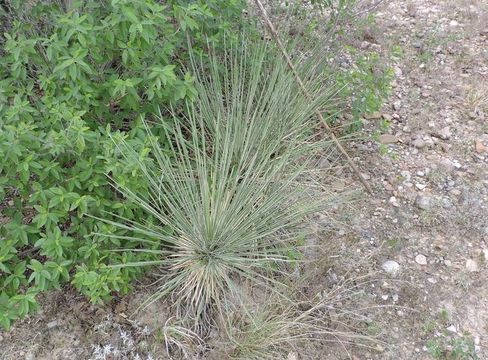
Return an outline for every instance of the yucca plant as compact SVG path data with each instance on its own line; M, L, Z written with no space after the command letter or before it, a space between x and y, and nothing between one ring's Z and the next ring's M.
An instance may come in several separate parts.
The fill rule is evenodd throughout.
M312 67L297 65L311 83L310 90L314 95L314 101L305 101L284 63L267 44L255 45L243 39L240 49L231 49L223 55L213 55L210 69L194 63L198 95L195 101L187 105L186 118L175 116L170 125L161 118L163 129L171 150L163 149L146 122L146 127L151 139L152 163L140 162L138 153L120 137L114 142L127 159L139 162L141 172L149 184L149 192L127 188L115 182L115 186L128 200L136 203L146 212L158 220L158 224L148 224L142 219L137 222L122 218L110 224L137 234L129 239L140 243L140 249L131 251L145 251L157 255L157 260L116 266L159 265L162 271L162 277L157 290L148 302L170 295L176 306L199 318L211 309L225 310L223 305L230 294L238 296L241 280L269 287L275 283L274 275L285 270L289 252L293 248L305 216L317 209L317 203L298 186L297 178L306 169L307 161L317 147L327 143L313 141L317 124L312 116L314 109L326 107L332 97L326 83L310 77Z

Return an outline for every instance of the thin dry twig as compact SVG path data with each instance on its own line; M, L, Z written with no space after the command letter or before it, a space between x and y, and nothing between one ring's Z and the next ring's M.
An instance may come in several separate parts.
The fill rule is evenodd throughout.
M365 13L368 13L374 10L385 1L383 0L378 0L378 1L374 3L370 6L363 9L354 14L355 17L359 16Z
M260 0L254 0L260 11L262 18L269 30L272 36L280 50L288 66L292 72L300 88L307 100L312 100L310 95L303 83L303 82L296 70L285 48L279 37L277 32L264 7ZM319 110L315 110L314 113L323 124L327 132L339 150L345 157L350 167L356 175L368 193L372 194L371 188L347 152L341 144L323 117Z

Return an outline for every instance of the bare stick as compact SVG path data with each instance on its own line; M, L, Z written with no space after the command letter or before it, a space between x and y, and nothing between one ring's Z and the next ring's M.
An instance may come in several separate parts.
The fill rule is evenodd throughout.
M254 0L260 11L263 19L267 26L273 38L277 44L288 66L292 72L300 88L307 100L311 100L311 96L304 85L302 80L296 70L284 46L283 45L273 24L268 16L266 11L260 0ZM339 141L329 126L319 110L314 110L315 114L323 124L329 135L339 150L345 157L350 167L356 175L368 193L372 195L372 191L369 185L349 155Z

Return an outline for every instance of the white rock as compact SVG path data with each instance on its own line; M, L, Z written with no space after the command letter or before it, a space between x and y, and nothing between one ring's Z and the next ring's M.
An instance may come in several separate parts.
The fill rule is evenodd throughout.
M290 352L287 357L287 360L297 360L298 358L298 356L296 352Z
M400 269L400 266L396 261L390 260L386 261L382 264L382 269L387 273L393 276L397 275Z
M444 140L448 140L452 135L452 134L449 127L447 126L443 128L436 134L440 137L440 138Z
M389 200L389 203L393 205L391 206L397 207L401 206L400 205L397 201L396 197L392 196Z
M415 187L420 190L424 190L426 187L426 185L418 183L417 184L416 182Z
M479 270L479 268L477 262L471 259L468 259L466 262L466 269L471 272L478 272Z
M457 333L457 329L455 325L450 325L450 326L446 328L446 330L452 333Z
M419 264L420 265L427 265L427 260L426 256L425 256L422 254L418 254L415 258L415 262Z
M412 141L412 144L415 148L420 149L424 148L426 144L422 139L414 139L416 140Z
M400 175L406 180L404 181L409 181L411 177L411 173L407 170L404 170L400 172Z

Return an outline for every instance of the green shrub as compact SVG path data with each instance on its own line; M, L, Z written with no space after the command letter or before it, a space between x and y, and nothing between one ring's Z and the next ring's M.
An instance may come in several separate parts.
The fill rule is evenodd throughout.
M350 69L339 72L336 78L339 85L342 89L339 96L347 102L352 116L352 120L347 129L349 132L356 133L362 128L361 116L379 111L390 93L391 81L393 78L393 73L392 69L381 63L378 53L373 52L369 52L362 54L355 54L355 59ZM353 49L349 49L350 52L355 53Z
M194 78L185 68L189 61L188 44L201 53L211 44L217 47L223 38L232 39L230 29L242 22L240 18L244 0L183 1L172 0L161 3L155 0L73 0L66 10L60 2L39 0L30 2L11 1L2 19L6 27L0 50L0 201L3 215L9 217L0 228L0 324L7 328L12 321L36 309L35 297L40 292L69 281L95 303L108 299L114 291L124 293L128 291L129 281L144 270L136 267L111 267L107 265L151 260L151 253L130 251L141 244L132 240L130 232L107 224L102 224L91 216L101 216L109 212L130 220L144 217L149 224L155 220L135 204L126 202L120 194L110 186L107 175L126 187L144 190L149 185L139 171L139 162L147 161L150 141L142 126L142 113L155 113L160 105L178 108L180 102L195 97ZM123 141L137 153L137 159L123 159L113 142ZM159 127L152 131L161 138L163 150L171 152ZM115 252L113 248L125 250Z

